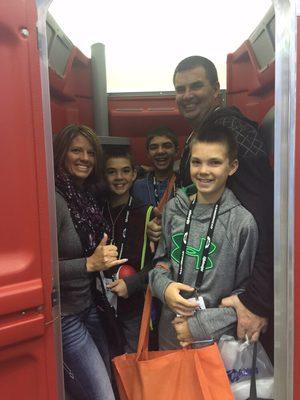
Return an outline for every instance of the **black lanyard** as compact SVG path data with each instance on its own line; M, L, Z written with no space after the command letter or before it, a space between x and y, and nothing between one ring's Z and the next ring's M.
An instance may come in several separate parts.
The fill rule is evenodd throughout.
M152 177L152 182L154 189L155 206L157 207L160 201L158 190L158 184L155 176L153 172ZM176 190L176 185L174 182L173 191L173 195L175 198ZM165 190L169 189L168 188L168 184L169 182L172 177L169 180L168 178L167 186Z
M133 200L133 196L130 196L127 203L125 216L122 228L121 241L120 246L119 257L117 258L121 259L122 257L123 252L125 243L127 238L128 230L129 218ZM113 221L110 212L110 207L108 202L107 204L109 213L110 215L112 225L113 223L112 229L113 233L115 229L114 224L116 224L117 220L117 218L114 223ZM111 244L115 241L113 236L113 240Z
M156 180L154 173L152 176L152 181L154 189L155 207L156 205L156 208L159 203L160 199L159 200L158 188L158 184Z
M220 198L214 206L211 216L206 237L204 249L202 255L200 267L195 284L195 288L199 289L202 283L204 275L205 268L210 250L210 246L212 239L220 205L221 200ZM190 205L186 219L183 238L181 246L181 255L179 265L179 269L177 279L178 282L183 282L184 269L184 265L190 229L192 215L195 207L196 203L197 196L195 196Z

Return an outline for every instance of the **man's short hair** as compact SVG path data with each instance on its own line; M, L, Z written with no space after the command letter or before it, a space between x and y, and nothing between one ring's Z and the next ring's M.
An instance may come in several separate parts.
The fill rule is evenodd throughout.
M203 67L206 73L207 78L212 86L215 86L218 82L218 76L216 68L212 61L204 57L200 56L191 56L182 60L177 66L174 72L173 78L173 82L175 85L175 77L177 73L193 69L199 67Z
M190 143L190 150L194 144L198 142L213 143L220 143L225 144L228 150L228 157L230 162L237 159L238 153L238 147L234 132L230 128L219 125L208 126L208 125L203 128L198 129L194 130L194 135L192 140Z
M161 126L163 127L159 127L152 130L147 133L146 144L146 148L148 151L150 143L151 142L153 138L158 137L165 136L169 138L173 143L176 149L178 148L178 138L175 132L170 129L170 128Z

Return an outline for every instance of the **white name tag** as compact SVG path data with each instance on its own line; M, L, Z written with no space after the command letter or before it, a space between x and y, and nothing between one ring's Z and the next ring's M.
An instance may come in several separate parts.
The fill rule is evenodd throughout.
M108 300L112 307L114 307L116 311L117 309L117 295L112 292L108 289L107 290L107 285L113 282L113 279L106 278L103 273L101 275L105 290L105 293ZM102 292L102 288L101 283L99 278L96 278L96 287L98 291Z
M114 307L116 311L117 309L117 295L114 293L110 291L111 290L107 288L107 285L113 282L114 280L109 278L105 278L104 282L106 290L106 295L108 300L112 307Z
M202 296L199 296L196 300L197 303L200 309L202 310L206 309L206 307L204 299Z

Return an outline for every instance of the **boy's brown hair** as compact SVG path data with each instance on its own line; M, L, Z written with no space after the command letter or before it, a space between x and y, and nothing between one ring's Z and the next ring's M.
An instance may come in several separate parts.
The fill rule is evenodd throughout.
M228 153L228 157L230 162L234 161L238 156L238 146L235 137L234 133L227 127L219 125L215 125L213 126L206 126L206 127L194 130L194 135L190 143L189 148L190 146L190 150L194 144L198 142L213 143L221 143L225 145L227 149Z

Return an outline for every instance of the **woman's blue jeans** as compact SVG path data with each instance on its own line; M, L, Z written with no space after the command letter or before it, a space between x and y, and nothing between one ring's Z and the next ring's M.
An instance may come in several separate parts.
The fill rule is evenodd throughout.
M64 367L65 385L67 390L74 399L83 400L115 400L110 380L110 359L107 341L102 326L101 318L94 305L79 313L62 317L62 331L63 351Z

